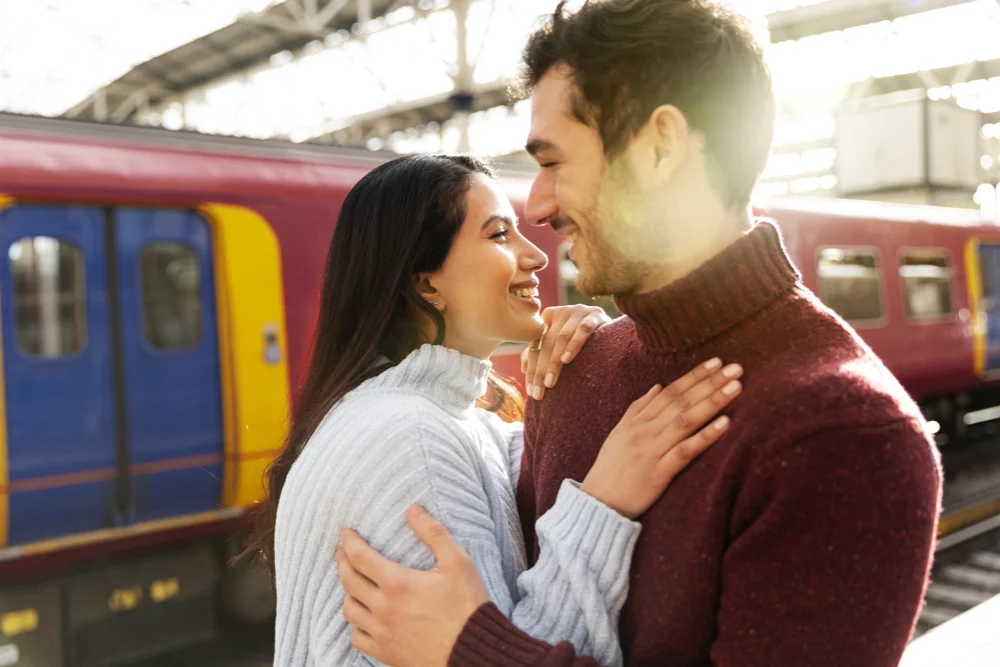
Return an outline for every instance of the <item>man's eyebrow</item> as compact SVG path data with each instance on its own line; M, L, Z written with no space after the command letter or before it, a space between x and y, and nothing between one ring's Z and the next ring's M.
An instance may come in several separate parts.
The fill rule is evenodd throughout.
M555 147L551 142L541 139L535 139L528 142L525 149L529 154L533 156L542 151L554 149Z

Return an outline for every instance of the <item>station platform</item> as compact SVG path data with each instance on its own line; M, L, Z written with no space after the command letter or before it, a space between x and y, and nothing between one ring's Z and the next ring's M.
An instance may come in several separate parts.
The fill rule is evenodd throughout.
M912 642L904 655L899 667L1000 667L1000 594L930 631Z

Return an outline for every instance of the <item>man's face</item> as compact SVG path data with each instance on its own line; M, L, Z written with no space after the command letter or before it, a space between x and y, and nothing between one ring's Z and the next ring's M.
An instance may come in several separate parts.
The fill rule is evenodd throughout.
M635 292L648 274L657 251L650 249L650 216L646 214L648 207L631 162L632 144L625 148L620 157L609 163L598 130L573 116L573 102L576 89L570 68L560 65L549 70L533 90L531 127L527 147L540 166L540 171L533 184L526 212L531 224L549 224L572 244L568 255L578 268L577 289L587 295L626 295Z

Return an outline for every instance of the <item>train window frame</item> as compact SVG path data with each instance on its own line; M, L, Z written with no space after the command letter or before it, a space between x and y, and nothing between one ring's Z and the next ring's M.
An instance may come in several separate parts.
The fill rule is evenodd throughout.
M885 328L891 319L887 311L887 294L884 255L879 247L870 245L840 244L828 244L817 246L814 256L813 267L816 273L817 289L817 294L825 306L834 312L854 329L874 329ZM826 296L823 292L823 284L820 272L820 261L825 250L839 250L869 253L876 261L876 272L878 280L879 317L861 320L849 320L828 304Z
M57 235L37 234L18 237L9 244L4 251L8 256L11 284L14 335L13 348L23 358L36 363L54 363L72 360L86 354L90 344L90 318L88 293L87 256L82 247L75 240ZM20 335L21 320L18 316L19 301L14 285L13 261L9 256L15 245L23 241L37 239L44 238L56 241L61 245L67 245L75 251L77 260L77 283L78 288L77 311L80 315L81 333L79 346L71 352L54 355L37 354L25 348Z
M955 276L954 259L953 253L947 248L936 246L904 246L899 248L896 260L897 276L899 280L900 303L903 316L908 324L917 325L930 325L951 322L957 317L959 310L956 306ZM903 265L902 260L907 253L919 253L941 255L947 263L949 300L951 309L949 313L934 317L916 318L912 317L909 312L906 282L900 271Z
M140 306L140 327L142 332L140 339L142 346L150 353L156 355L171 355L187 353L197 349L205 343L206 304L202 294L204 277L201 264L201 256L196 248L180 239L156 239L148 241L141 246L137 254L138 262L138 269L137 273L138 283L137 287ZM147 307L144 281L145 275L143 258L148 250L162 245L179 246L191 253L194 258L198 271L198 281L195 293L198 301L200 317L197 339L190 345L164 348L154 344L149 335L149 330L147 326Z

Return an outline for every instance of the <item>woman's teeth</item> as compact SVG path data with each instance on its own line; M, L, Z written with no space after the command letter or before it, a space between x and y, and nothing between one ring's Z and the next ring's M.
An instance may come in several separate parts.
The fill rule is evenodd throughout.
M517 288L510 291L516 296L522 298L538 298L538 288Z

